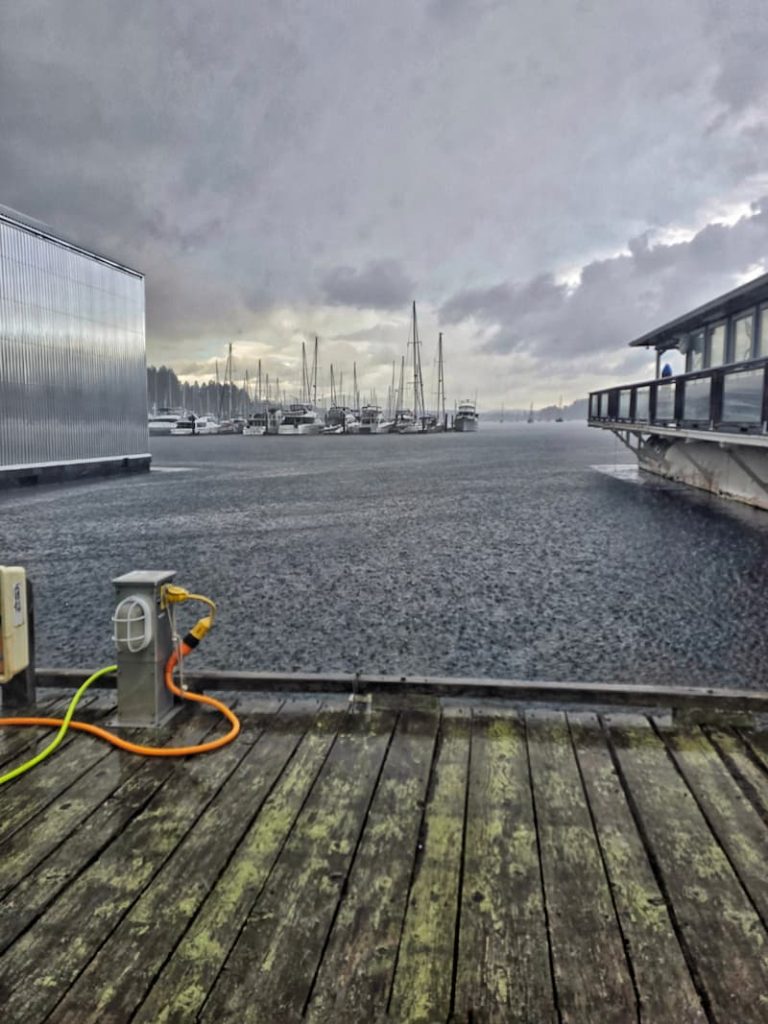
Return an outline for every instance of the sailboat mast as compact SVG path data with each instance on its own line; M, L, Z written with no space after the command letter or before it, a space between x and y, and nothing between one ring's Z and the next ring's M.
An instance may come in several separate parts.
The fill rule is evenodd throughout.
M444 423L446 418L445 399L444 369L443 358L443 335L440 331L438 343L438 377L437 414L439 422Z
M317 386L318 364L318 338L316 335L315 338L313 364L313 386L312 405L317 406Z
M302 341L302 388L301 401L308 404L309 400L309 380L306 353L306 346L304 341Z
M416 308L416 304L414 299L412 308L413 312L413 368L414 376L413 380L414 398L414 416L417 423L421 415L425 414L423 390L423 384L421 368L420 343L418 336L418 332Z
M258 361L258 400L261 404L262 396L262 367L261 358Z
M353 390L354 406L357 411L360 407L356 365L356 362L353 362Z
M233 413L233 379L232 356L232 343L229 343L228 348L227 370L228 370L227 378L228 400L228 417L231 421Z

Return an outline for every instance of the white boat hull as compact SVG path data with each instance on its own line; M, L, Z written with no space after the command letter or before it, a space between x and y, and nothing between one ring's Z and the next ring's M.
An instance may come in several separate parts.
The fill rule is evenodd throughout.
M316 435L320 434L322 427L321 422L315 423L304 423L294 426L281 424L278 428L278 435L287 436L310 435Z
M469 418L457 418L454 422L454 430L458 432L476 432L478 429L478 420Z
M242 432L244 436L263 436L267 434L267 430L265 426L257 427L248 427L244 427Z

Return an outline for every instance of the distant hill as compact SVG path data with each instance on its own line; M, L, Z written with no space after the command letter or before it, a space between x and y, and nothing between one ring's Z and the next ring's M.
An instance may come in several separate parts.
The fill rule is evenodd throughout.
M587 421L588 399L583 397L560 409L557 405L551 405L539 408L534 408L533 413L534 421L539 422L554 421L559 415L566 421ZM504 422L527 421L529 414L529 409L504 408ZM485 409L480 407L481 419L489 421L501 420L501 408Z

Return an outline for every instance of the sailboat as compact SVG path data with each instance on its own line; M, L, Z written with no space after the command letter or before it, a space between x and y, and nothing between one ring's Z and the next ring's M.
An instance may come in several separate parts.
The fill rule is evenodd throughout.
M527 421L530 424L534 422L533 407L533 403L531 403Z
M316 407L317 397L318 349L318 338L315 336L314 349L314 357L311 371L307 363L305 342L302 342L302 380L304 396L304 400L290 405L284 410L277 431L278 435L298 435L319 434L323 427L323 420Z
M563 409L563 405L562 394L559 400L558 411L558 415L555 420L556 423L563 423L563 417L562 413Z
M413 410L399 409L396 415L396 430L400 433L419 433L424 431L426 413L424 400L420 345L415 300L412 304L412 327L408 345L412 344L413 380Z

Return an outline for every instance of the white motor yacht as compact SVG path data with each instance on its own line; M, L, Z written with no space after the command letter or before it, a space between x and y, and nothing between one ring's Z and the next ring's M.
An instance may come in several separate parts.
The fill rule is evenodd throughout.
M150 436L170 435L179 420L183 415L181 410L160 409L155 415L150 415L148 419L148 427Z
M323 422L317 410L309 405L301 403L290 405L287 410L283 411L282 420L279 425L277 431L279 435L300 435L319 434L323 426Z
M393 421L387 421L381 408L377 406L369 405L363 407L360 414L359 433L364 434L381 434L391 432Z
M171 436L194 436L196 432L196 417L190 413L190 415L180 418L173 427L170 432Z
M195 422L195 433L198 435L213 435L219 433L219 422L214 416L206 415L197 418Z
M459 403L458 409L454 419L453 427L455 431L462 432L475 432L478 428L479 418L474 401L466 400Z

